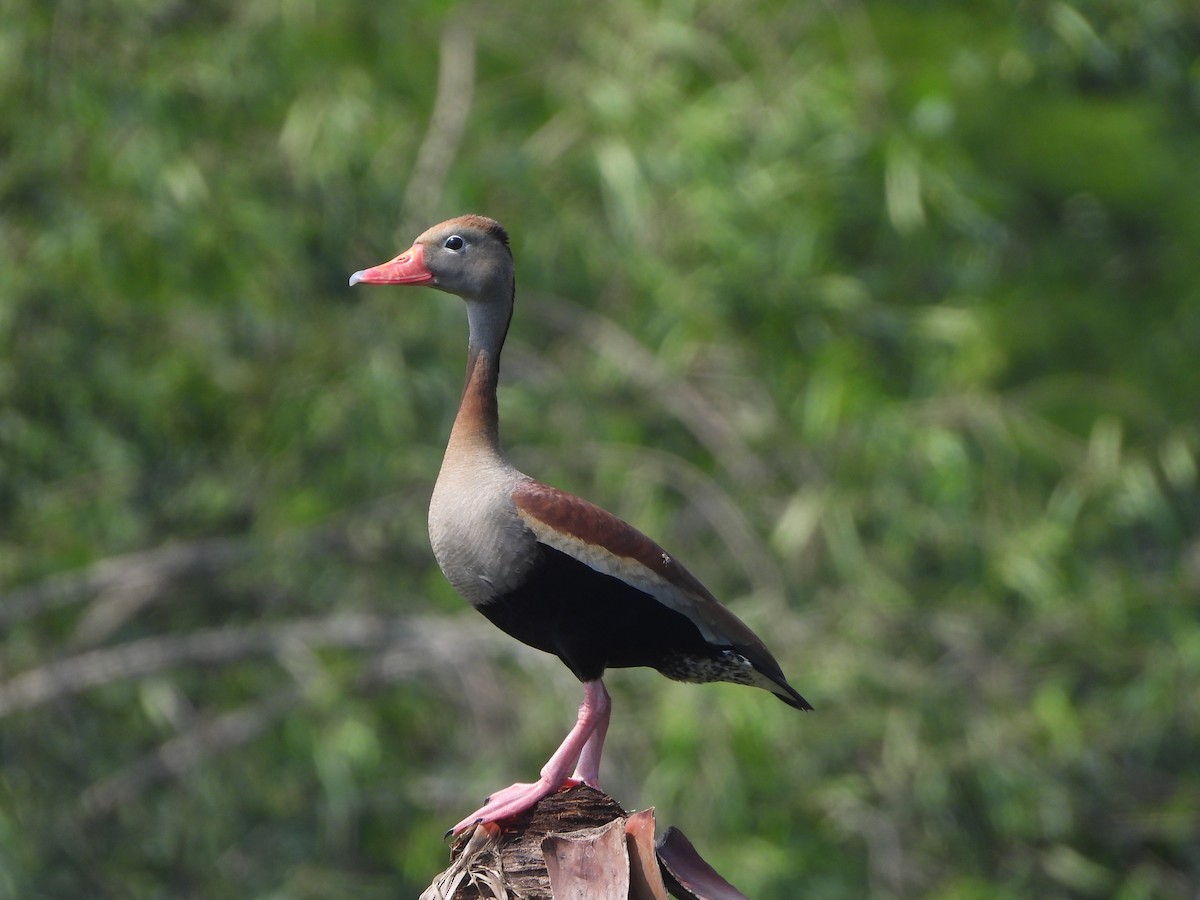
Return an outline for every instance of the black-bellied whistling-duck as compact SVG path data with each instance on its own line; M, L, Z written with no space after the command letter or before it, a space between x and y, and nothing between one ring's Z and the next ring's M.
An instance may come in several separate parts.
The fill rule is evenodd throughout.
M517 470L504 455L499 444L497 393L499 359L515 303L514 263L505 229L489 218L469 214L430 228L408 250L387 263L352 274L350 283L427 285L460 296L468 306L469 338L466 384L430 505L429 528L434 554L444 574L462 596L505 632L529 645L557 655L584 684L584 696L576 724L542 770L538 782L505 787L451 830L457 834L476 823L510 819L566 785L582 782L598 788L602 748L612 704L601 679L606 667L648 666L673 679L696 683L724 681L761 687L799 710L813 708L789 683L764 643L667 552L630 525L587 501L540 483Z

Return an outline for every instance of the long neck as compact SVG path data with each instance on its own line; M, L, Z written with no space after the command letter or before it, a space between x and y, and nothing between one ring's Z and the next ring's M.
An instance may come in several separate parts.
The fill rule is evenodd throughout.
M451 434L447 453L483 453L496 457L502 456L499 443L499 421L497 395L500 356L512 311L511 288L507 301L497 300L489 302L468 301L469 342L466 381L460 405Z
M496 455L500 454L499 439L498 405L496 392L499 368L499 355L472 346L469 350L466 383L459 408L450 437L447 452L486 452Z

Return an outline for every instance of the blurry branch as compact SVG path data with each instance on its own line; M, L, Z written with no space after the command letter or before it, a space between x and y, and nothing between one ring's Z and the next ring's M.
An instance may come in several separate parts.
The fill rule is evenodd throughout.
M249 537L200 539L192 542L180 542L101 560L80 571L55 574L0 595L0 629L56 609L90 600L89 608L82 615L69 644L75 649L98 645L149 604L163 596L179 582L222 574L232 567L264 553L263 545ZM364 545L359 533L372 530L361 526L389 521L397 510L413 501L408 491L388 495L348 510L320 527L293 530L268 543L271 551L289 548L321 553L334 553L357 561L372 556L372 548Z
M669 375L654 356L637 338L611 320L561 298L555 298L553 302L535 301L538 316L565 332L572 334L630 379L652 394L662 410L680 420L734 478L750 487L765 484L771 477L770 469L758 455L752 451L734 427L714 411L715 407L699 390L687 382Z
M863 125L870 131L879 131L888 117L887 86L888 76L885 58L879 47L867 8L860 0L825 0L824 4L837 21L857 90L856 95Z
M300 665L287 665L288 660L306 656L311 643L289 629L279 629L280 660L297 677L293 683L253 703L196 724L119 771L87 788L79 800L85 819L100 818L133 801L147 789L163 781L181 778L198 765L254 740L276 721L313 701L315 659ZM431 618L389 619L367 616L348 618L344 616L308 623L328 630L339 647L365 647L378 641L384 645L361 669L352 689L362 692L431 672L459 672L470 668L470 663L502 651L503 638L472 616L468 620Z
M74 602L85 596L97 595L97 610L85 617L76 638L92 633L107 633L109 623L118 618L122 620L171 583L183 579L212 574L250 557L254 550L248 540L216 538L181 544L176 544L102 560L82 571L55 575L29 586L0 595L0 628Z
M476 640L469 639L470 629L454 619L407 617L388 617L366 614L343 614L326 617L303 619L278 624L201 630L187 635L153 637L81 653L20 674L0 685L0 716L24 710L118 680L142 676L173 667L224 665L251 658L285 653L295 645L357 649L388 648L411 660L411 664L429 667L432 660L443 660L448 652L460 654L477 652Z
M475 46L472 31L457 18L452 18L443 31L440 52L437 92L428 130L419 148L403 199L402 230L406 233L423 229L425 220L434 212L463 136L473 101L475 73Z
M1065 429L1029 408L1030 404L1022 396L1014 400L1005 395L994 395L978 392L950 393L934 398L917 401L899 409L898 413L924 426L933 425L959 429L974 436L982 445L989 446L1022 444L1037 448L1038 452L1050 455L1066 469L1077 465L1085 458L1086 444Z
M92 785L83 794L80 801L85 820L102 817L135 800L143 791L159 782L184 776L188 771L212 757L236 748L253 740L274 722L305 702L306 692L301 684L292 684L260 701L206 721L167 741L154 751L131 764L118 773Z

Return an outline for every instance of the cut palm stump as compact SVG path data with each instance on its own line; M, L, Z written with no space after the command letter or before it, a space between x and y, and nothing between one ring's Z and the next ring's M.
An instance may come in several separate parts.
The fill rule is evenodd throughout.
M628 815L611 797L585 784L544 797L530 810L504 823L504 828L489 822L460 834L451 848L451 864L421 896L421 900L586 900L668 900L668 895L685 900L746 900L745 896L721 877L699 855L679 830L670 827L656 843L653 809Z

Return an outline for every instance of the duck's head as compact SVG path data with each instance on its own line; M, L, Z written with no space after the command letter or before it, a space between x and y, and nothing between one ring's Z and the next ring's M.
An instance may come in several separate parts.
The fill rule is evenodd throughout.
M431 227L416 239L411 248L388 262L353 273L348 283L428 285L459 296L468 301L511 300L513 288L513 260L506 231L497 221L478 215L463 215Z

